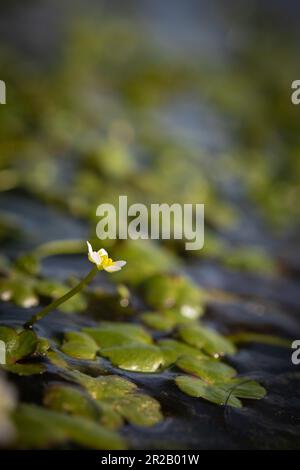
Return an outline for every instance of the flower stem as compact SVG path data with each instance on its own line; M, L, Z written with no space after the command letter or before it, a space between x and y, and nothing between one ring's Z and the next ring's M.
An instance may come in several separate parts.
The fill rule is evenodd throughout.
M98 270L96 265L87 275L85 278L80 281L78 285L73 288L68 292L61 297L55 300L36 314L28 321L25 323L24 328L31 328L38 321L44 317L50 312L55 309L60 305L78 293L94 278Z

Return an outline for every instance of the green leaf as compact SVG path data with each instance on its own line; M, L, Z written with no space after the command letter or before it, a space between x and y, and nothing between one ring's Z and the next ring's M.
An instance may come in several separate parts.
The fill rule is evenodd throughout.
M23 447L36 448L44 448L70 441L78 445L92 449L107 450L124 450L126 446L123 439L116 433L89 419L79 416L73 416L47 409L34 405L27 405L23 404L18 407L14 414L14 421L17 428L19 445Z
M158 344L163 354L165 362L165 366L168 366L175 362L180 357L186 355L194 357L204 358L207 357L205 354L197 349L178 341L170 339L159 340Z
M24 275L16 274L14 271L9 279L0 279L0 298L4 301L11 301L15 303L15 304L24 308L29 308L38 305L38 298L35 293L33 284L32 280Z
M172 329L176 325L176 321L173 319L162 314L160 314L152 312L147 312L143 314L142 314L140 318L148 327L156 330L163 331L168 331Z
M263 334L259 333L247 332L240 332L230 336L231 341L236 344L245 343L258 343L265 344L282 347L289 348L291 344L291 340L290 340L272 335Z
M146 332L144 328L139 325L130 324L126 323L110 322L102 322L100 328L85 328L82 330L93 338L96 342L100 348L109 348L115 346L119 346L135 344L141 343L144 344L152 344L152 337Z
M213 359L205 358L197 358L190 356L182 356L177 360L176 364L179 368L185 372L195 375L200 378L206 381L211 383L220 382L224 380L232 378L236 375L236 371L231 367L223 363Z
M69 332L65 334L64 341L60 349L66 354L74 358L78 359L82 359L91 360L95 359L99 347L92 337L87 334L80 332Z
M43 364L39 363L17 363L15 364L14 364L2 366L6 371L11 372L20 376L25 376L36 375L41 374L45 372L45 367Z
M138 393L137 386L131 382L118 376L101 376L94 378L74 370L71 374L74 380L85 388L94 399L98 400L101 412L101 422L109 427L116 426L120 426L123 418L135 425L146 426L151 426L157 423L163 419L161 412L159 403L154 399L146 395Z
M32 254L24 254L17 259L15 263L17 267L26 273L33 275L37 275L39 273L40 269L40 263L38 257Z
M179 334L180 338L190 345L203 350L210 355L217 357L227 354L231 355L235 353L235 348L232 342L221 335L215 331L198 324L191 326L181 326L179 330Z
M78 383L84 387L90 394L94 399L100 400L104 400L109 399L112 397L122 397L129 393L133 392L138 388L135 384L130 381L120 377L113 375L100 376L96 378L87 375L78 371L74 370L70 372L70 376Z
M194 319L203 313L203 303L204 299L203 294L199 288L190 280L182 276L177 276L155 275L145 282L144 286L145 299L148 304L158 310L163 309L178 308L181 314L190 319Z
M108 358L113 364L121 369L139 372L156 372L164 363L164 358L162 353L159 348L155 346L137 345L130 346L116 347L104 349L100 351L101 356Z
M113 280L116 282L125 282L134 285L138 285L150 276L158 272L164 271L166 272L177 267L178 263L177 259L168 251L150 240L128 240L114 250L114 257L117 259L124 259L128 262L125 269L115 274Z
M226 404L234 407L241 408L242 404L238 398L231 394L226 390L213 384L209 384L205 382L198 378L183 375L176 377L175 381L179 389L186 394L193 397L202 398L210 402L220 405L224 405Z
M92 400L92 398L80 389L69 385L64 385L57 384L53 385L50 385L45 393L43 403L49 408L55 411L59 411L95 420L99 420L99 407L96 401Z
M234 395L240 398L251 399L256 399L258 400L264 397L267 393L264 387L257 382L246 377L239 377L231 380L227 383L219 384L221 388L227 391L231 391Z
M0 326L0 340L4 341L6 348L6 364L14 364L19 360L29 356L34 353L37 347L38 341L36 334L31 330L24 330L18 333L17 331L10 327Z
M39 337L38 340L37 348L35 352L35 355L39 354L44 356L45 355L46 355L50 347L50 343L48 339Z
M130 394L123 397L112 400L113 405L115 410L119 412L127 421L134 425L147 427L152 426L158 423L163 420L159 402L153 398L143 394Z

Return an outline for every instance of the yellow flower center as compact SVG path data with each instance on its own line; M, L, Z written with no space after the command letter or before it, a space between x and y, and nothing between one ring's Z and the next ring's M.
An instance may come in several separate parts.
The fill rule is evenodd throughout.
M107 267L112 265L113 264L113 260L106 255L103 255L101 258L101 264L103 267Z

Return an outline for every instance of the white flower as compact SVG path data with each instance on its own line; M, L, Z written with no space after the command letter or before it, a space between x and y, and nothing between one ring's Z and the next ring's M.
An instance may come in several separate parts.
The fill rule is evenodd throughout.
M100 270L104 269L105 271L110 272L115 272L119 271L123 268L122 267L126 265L126 261L121 260L119 261L114 261L110 258L109 258L108 254L105 249L101 248L98 252L94 251L90 243L87 240L88 252L88 258L92 263L96 264L97 268Z

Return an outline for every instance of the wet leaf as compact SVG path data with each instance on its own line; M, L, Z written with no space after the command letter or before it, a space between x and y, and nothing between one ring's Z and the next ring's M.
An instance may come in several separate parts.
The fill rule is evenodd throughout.
M152 307L159 310L162 309L178 308L183 315L193 320L203 313L203 303L204 299L203 294L197 286L190 280L182 276L172 276L156 275L147 280L143 286L145 295L146 302Z
M119 412L121 416L125 418L129 422L137 426L143 426L145 427L152 426L158 423L163 420L163 415L162 415L159 402L153 398L142 394L129 394L124 397L112 400L113 406L115 410Z
M45 393L43 403L49 408L55 411L59 411L95 420L99 420L100 411L96 401L95 401L85 393L78 388L68 385L54 384L56 385L50 385Z
M96 356L99 347L92 337L82 332L67 332L64 337L64 341L60 349L66 354L74 358L81 359L93 360Z
M205 358L198 358L190 356L182 356L177 360L176 364L179 368L185 372L189 373L198 377L202 379L207 382L213 383L222 381L233 377L236 375L236 371L231 367L223 363L213 359Z
M267 344L275 346L290 348L291 340L271 335L249 332L240 332L230 336L231 341L236 344L245 343L256 343Z
M156 372L164 363L164 358L159 348L154 346L134 345L130 346L123 346L104 349L100 351L101 356L108 358L113 364L121 369L139 372Z
M217 357L226 354L230 355L235 353L235 348L232 342L221 335L215 331L207 328L198 324L191 326L184 326L180 327L179 332L180 338L190 345L203 350L208 354Z
M50 343L48 339L39 337L38 340L37 348L35 352L35 356L39 354L43 356L46 355L46 354L50 347Z
M4 341L6 345L6 364L14 364L19 360L29 356L34 353L36 349L38 344L38 340L36 334L31 330L23 330L19 332L10 327L0 326L0 340Z
M79 416L73 416L47 409L34 405L23 405L18 407L14 414L14 421L17 429L19 445L23 447L44 448L53 446L55 444L62 444L69 441L73 442L79 445L93 449L110 450L120 450L125 449L125 444L122 438L115 432L107 429L92 420Z
M33 275L34 275L38 274L40 270L40 266L39 259L33 254L24 254L17 259L15 265L20 269L28 274Z
M123 418L134 424L142 426L151 426L157 423L163 418L160 409L159 403L154 399L146 395L138 393L137 386L131 382L118 376L101 376L94 378L73 370L72 375L76 382L82 385L99 404L102 415L101 419L103 424L110 427L115 426L120 426ZM117 418L116 413L118 414L119 418Z
M135 384L123 378L113 375L99 376L95 378L75 370L74 370L69 374L74 380L85 388L90 394L94 399L101 400L106 400L112 397L122 397L129 393L136 391L137 387Z
M264 397L267 393L264 387L257 382L246 377L239 377L231 380L226 383L220 384L220 387L227 391L229 391L239 398L250 399L260 399Z
M176 323L173 319L166 316L165 315L152 312L146 312L141 315L141 320L150 328L161 331L168 331L172 329L176 324Z
M198 378L187 376L177 376L175 381L180 390L188 395L193 397L202 398L213 403L220 405L229 405L235 407L241 408L242 404L238 398L231 394L226 390L213 384L209 384L205 382Z
M41 374L45 372L45 367L43 364L39 363L16 363L14 364L2 366L6 371L11 372L20 376L28 376Z
M146 332L144 328L138 325L130 324L126 323L110 322L102 322L100 328L84 328L82 331L86 333L92 337L96 342L100 348L109 348L114 346L118 346L134 344L138 343L147 344L152 344L152 337Z
M178 266L178 262L174 256L168 251L149 240L128 240L114 250L114 255L116 259L126 259L127 263L126 268L118 273L114 277L114 281L119 282L126 282L134 285L138 285L150 276L158 272L171 270Z
M6 301L12 301L17 305L24 308L29 308L38 305L38 298L34 290L33 282L25 276L14 273L12 273L10 278L1 279L0 284L0 294L1 300Z
M165 339L158 342L158 344L163 354L165 361L165 366L175 363L178 358L186 355L194 357L204 358L208 357L205 354L197 349L179 341L174 340L170 339Z

